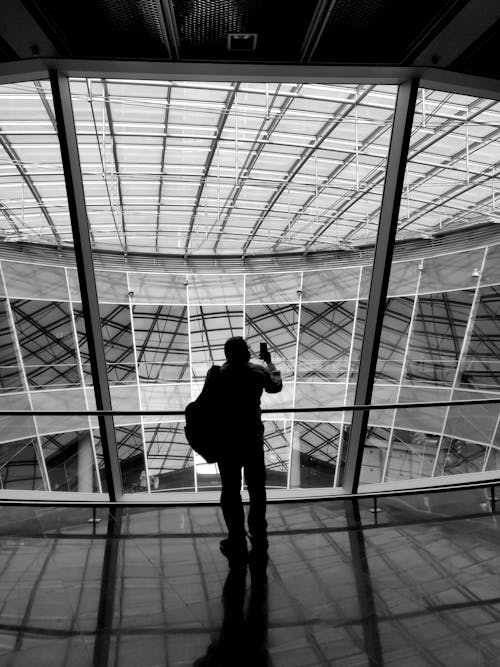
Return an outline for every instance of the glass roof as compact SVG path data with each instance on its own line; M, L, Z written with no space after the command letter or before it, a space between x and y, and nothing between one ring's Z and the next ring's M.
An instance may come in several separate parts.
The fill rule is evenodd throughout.
M70 81L91 238L94 249L127 252L234 255L305 252L372 245L376 238L397 87L384 85L136 81L74 78ZM496 101L421 89L418 95L399 222L399 238L427 236L442 230L500 220L496 195L499 184L497 163L500 107ZM0 238L8 242L25 241L61 246L73 245L49 82L41 81L0 86Z

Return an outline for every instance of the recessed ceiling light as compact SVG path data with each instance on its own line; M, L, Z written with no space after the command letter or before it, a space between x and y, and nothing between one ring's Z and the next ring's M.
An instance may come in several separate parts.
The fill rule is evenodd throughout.
M255 51L257 39L257 33L229 33L227 39L227 47L229 51L244 51L248 52Z

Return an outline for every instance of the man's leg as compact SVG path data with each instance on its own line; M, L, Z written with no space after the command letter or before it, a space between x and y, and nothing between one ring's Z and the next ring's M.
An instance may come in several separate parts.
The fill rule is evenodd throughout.
M253 546L261 547L267 547L266 496L266 473L264 459L263 443L259 442L257 446L253 447L248 451L244 466L245 477L250 499L250 507L248 517L248 524Z
M242 544L245 540L246 535L244 522L245 518L241 495L241 463L233 460L219 462L219 470L221 478L222 489L220 499L221 507L228 531L228 541L234 544Z

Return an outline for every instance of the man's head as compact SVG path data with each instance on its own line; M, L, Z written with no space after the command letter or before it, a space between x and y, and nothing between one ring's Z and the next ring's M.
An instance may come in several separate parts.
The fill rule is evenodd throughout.
M244 338L240 336L236 336L228 339L225 343L224 350L226 358L229 363L244 363L250 360L250 351Z

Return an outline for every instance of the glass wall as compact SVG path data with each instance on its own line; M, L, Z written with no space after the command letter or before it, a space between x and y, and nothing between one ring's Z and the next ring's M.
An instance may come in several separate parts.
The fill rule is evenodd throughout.
M226 82L163 82L73 78L70 83L94 267L107 377L113 410L151 413L114 415L115 437L125 493L218 489L218 470L191 452L183 434L183 409L199 393L209 367L224 362L223 345L228 336L245 335L256 358L260 341L266 342L285 382L282 393L265 397L265 457L270 489L331 488L341 485L352 414L323 408L349 406L354 402L371 283L373 246L377 233L397 89L393 86ZM0 390L5 410L65 410L64 417L5 415L1 417L0 482L3 489L106 492L102 442L96 418L70 413L95 409L90 350L77 271L50 85L44 81L0 86L1 168L0 177ZM439 233L498 222L496 140L500 125L499 105L491 100L421 90L418 94L397 235L400 246L392 266L375 377L373 404L495 398L499 392L500 239L491 232L488 240L441 246ZM373 410L370 415L361 478L364 484L496 470L500 461L499 406L485 403L479 406ZM311 412L278 412L303 406Z
M3 410L88 410L95 404L85 358L85 331L80 320L81 300L72 247L73 242L63 168L56 129L51 90L48 80L0 85L0 162L0 244L6 255L13 255L16 261L2 260L0 268L0 388ZM102 490L97 464L93 427L95 423L86 416L50 417L9 414L1 417L0 446L0 480L2 489L93 492ZM23 255L23 248L50 252L55 248L64 253L66 263L59 258L52 266Z
M265 413L265 453L269 489L334 487L340 485L351 412L324 412L319 409L352 404L366 310L366 299L362 289L363 266L339 269L224 275L220 295L216 294L219 274L168 273L98 270L101 299L102 326L111 396L120 410L179 411L178 415L115 416L116 438L126 493L218 489L217 468L192 453L184 437L183 409L199 392L209 366L224 363L223 345L228 336L245 334L256 360L260 341L266 341L285 382L282 393L262 397L264 409L319 408L309 413ZM500 288L469 272L470 266L486 267L498 248L491 247L394 263L394 274L407 278L390 281L373 397L373 404L446 401L498 397L500 359L499 336ZM3 334L2 391L5 398L31 408L81 410L92 405L88 352L80 304L61 288L51 291L51 300L37 298L42 290L41 277L70 274L73 268L37 265L31 300L28 287L14 288L12 276L23 275L24 263L4 259L0 264L8 285L2 300L7 317ZM498 448L498 405L484 405L373 410L370 414L361 478L362 485L495 469ZM44 488L42 471L28 467L37 459L38 445L43 453L51 490L95 491L105 487L100 439L95 419L75 416L60 418L38 417L29 419L10 418L2 431L5 444L2 482L5 488ZM427 270L446 276L459 265L453 289L439 290L424 279ZM232 285L229 303L223 304L228 283ZM350 281L339 281L340 273L350 274ZM270 288L260 291L255 286L264 284ZM126 294L118 287L132 287ZM205 293L200 285L211 285Z

